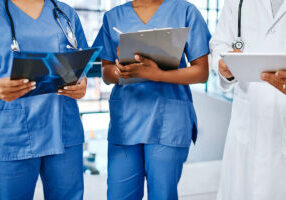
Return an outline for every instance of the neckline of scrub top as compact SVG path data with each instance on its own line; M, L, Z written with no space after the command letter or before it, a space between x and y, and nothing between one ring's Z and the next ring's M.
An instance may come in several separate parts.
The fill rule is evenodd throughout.
M44 0L44 4L41 12L39 16L35 19L28 14L20 8L13 2L10 0L10 5L12 5L14 9L19 10L17 11L21 11L19 12L25 15L25 16L34 21L38 21L43 15L46 5L46 4L48 0Z
M160 9L161 11L163 6L164 8L164 6L168 0L164 0L160 6L158 8L151 18L147 21L149 22L144 23L140 17L138 15L134 9L132 3L132 1L129 2L129 5L131 9L133 14L134 14L137 19L138 20L139 20L141 24L146 25L150 24L156 16L160 11Z

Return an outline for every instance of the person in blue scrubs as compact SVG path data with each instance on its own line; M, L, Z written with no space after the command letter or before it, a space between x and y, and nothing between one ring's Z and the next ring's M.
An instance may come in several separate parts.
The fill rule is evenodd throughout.
M11 47L12 41L12 25L9 19L7 9L13 19L16 37L21 51L46 52L65 52L71 50L67 47L70 43L54 17L53 9L57 6L66 14L70 21L78 42L78 48L87 48L87 42L79 19L75 11L67 5L57 1L47 0L0 0L0 7L0 87L0 200L32 200L36 183L40 174L43 183L45 199L50 200L83 200L83 153L82 145L84 141L83 129L76 100L84 96L86 89L86 79L77 85L67 87L56 94L48 94L22 98L18 98L37 87L35 83L24 80L10 81L12 55ZM59 15L65 30L67 30L66 19Z
M177 185L181 176L183 165L187 158L191 141L196 142L197 134L197 121L189 84L206 82L208 78L208 61L210 33L204 20L197 8L193 5L184 0L134 0L111 10L105 13L102 27L93 46L103 46L102 60L103 68L103 79L108 84L115 84L110 99L110 117L108 157L108 190L107 195L109 200L130 200L143 199L144 181L146 176L148 189L148 200L174 200L178 199ZM191 27L179 70L165 71L161 70L155 62L139 55L134 55L138 63L123 66L118 63L117 49L119 45L119 34L112 29L114 27L125 33L148 29L172 27L172 28ZM140 83L125 85L118 84L120 78L132 78L130 77L144 78L150 81ZM185 55L192 66L188 68Z

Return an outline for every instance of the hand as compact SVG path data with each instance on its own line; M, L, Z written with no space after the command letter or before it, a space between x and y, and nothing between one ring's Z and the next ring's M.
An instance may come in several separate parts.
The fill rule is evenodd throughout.
M60 90L58 90L58 95L62 95L75 99L80 99L84 97L86 93L87 85L87 78L85 78L80 82L82 83L70 86L65 86L64 89Z
M32 90L34 90L36 87L36 83L34 82L28 82L30 81L26 79L18 80L12 80L9 78L4 78L0 79L0 98L1 100L9 102L19 98L23 96Z
M283 93L286 94L286 71L277 71L276 73L274 72L265 72L261 74L261 78L262 80L267 82L276 88Z
M220 60L219 61L219 71L221 75L227 79L235 78L234 77L233 75L227 66L222 59ZM232 51L229 52L231 53L242 53L242 51L235 49Z
M162 71L155 62L149 59L143 57L139 55L135 55L135 60L138 62L136 63L124 66L120 65L117 59L116 64L116 65L120 71L120 77L124 79L134 78L134 77L138 78L142 78L147 79L153 81L158 81L159 76L160 78L160 73L162 73Z
M233 75L227 66L222 59L220 60L219 61L219 73L224 77L227 79L229 79L235 76L233 76Z

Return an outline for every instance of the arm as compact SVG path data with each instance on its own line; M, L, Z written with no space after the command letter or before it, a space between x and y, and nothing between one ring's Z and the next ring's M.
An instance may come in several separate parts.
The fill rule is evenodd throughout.
M219 84L223 90L227 91L232 89L237 80L230 81L226 79L233 76L225 64L221 59L220 54L226 52L233 51L232 44L235 39L236 34L237 30L237 12L236 8L238 8L238 3L234 3L233 0L226 0L219 22L217 26L216 32L211 40L210 45L212 56L212 69L218 74L219 80Z
M208 79L209 71L208 60L208 56L206 55L204 56L199 58L191 62L191 67L184 68L176 70L168 71L161 71L155 78L157 81L169 83L180 84L185 85L199 83L205 83Z
M119 82L120 72L116 65L112 62L104 60L102 62L102 69L103 81L107 84L118 84Z
M161 82L186 85L197 83L202 83L207 81L209 69L208 68L208 59L207 55L201 57L191 62L192 67L184 68L175 70L165 71L161 70L155 62L151 60L135 54L135 60L139 63L136 63L124 66L120 65L118 61L115 62L117 66L120 71L119 76L124 79L136 77L137 78L142 78L157 82Z

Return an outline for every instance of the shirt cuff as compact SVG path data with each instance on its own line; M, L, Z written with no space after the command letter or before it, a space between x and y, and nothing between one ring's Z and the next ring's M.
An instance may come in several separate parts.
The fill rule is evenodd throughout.
M225 91L231 91L229 90L233 89L234 86L237 82L237 80L235 79L231 81L228 80L228 79L221 75L222 74L218 71L219 80L219 84L221 88Z

